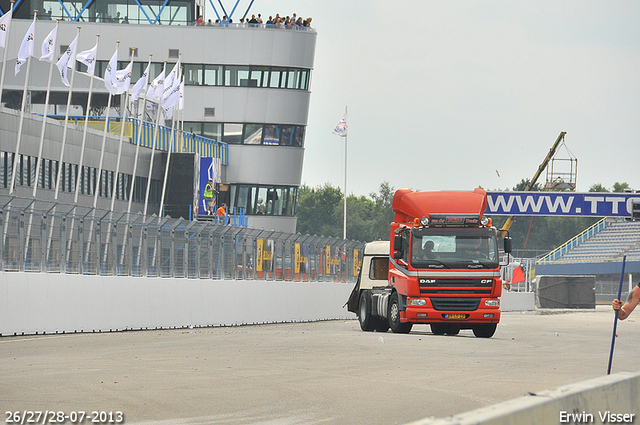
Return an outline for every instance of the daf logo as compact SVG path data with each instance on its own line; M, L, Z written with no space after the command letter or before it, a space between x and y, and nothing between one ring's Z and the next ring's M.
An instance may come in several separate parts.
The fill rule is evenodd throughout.
M492 283L492 279L481 279L480 283L483 284Z
M436 283L436 279L420 279L420 283L422 283L431 284Z

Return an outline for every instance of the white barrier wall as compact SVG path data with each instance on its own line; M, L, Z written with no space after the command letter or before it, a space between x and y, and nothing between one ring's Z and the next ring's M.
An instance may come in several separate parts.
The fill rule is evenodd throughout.
M345 283L259 281L115 277L59 274L0 272L0 335L58 333L186 327L308 321L335 319L352 319L356 317L343 307L354 285Z
M445 418L420 420L407 425L528 425L553 424L577 424L640 423L640 373L623 372L564 386L530 395Z
M285 322L300 322L335 319L355 319L355 315L343 308L355 284L350 283L261 281L118 277L44 273L0 272L0 336L30 334L82 332L234 325ZM501 301L501 311L534 310L533 294L504 292Z

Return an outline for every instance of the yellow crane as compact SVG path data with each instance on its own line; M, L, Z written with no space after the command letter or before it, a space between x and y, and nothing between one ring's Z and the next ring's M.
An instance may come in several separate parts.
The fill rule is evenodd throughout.
M554 156L557 149L560 145L564 139L566 132L561 132L557 139L549 151L543 162L540 165L533 177L529 182L524 190L525 191L530 191L535 185L540 176L546 168L548 164ZM505 221L501 228L499 232L500 237L504 239L504 237L514 221L514 216L509 216Z

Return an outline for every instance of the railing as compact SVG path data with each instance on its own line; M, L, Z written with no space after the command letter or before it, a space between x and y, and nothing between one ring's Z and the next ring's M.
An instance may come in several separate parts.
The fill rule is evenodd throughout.
M221 158L221 165L228 165L228 144L191 133L174 129L174 139L178 148L183 152L199 154L203 157L214 158ZM138 132L142 130L140 145L146 147L152 148L155 124L147 121L141 121L135 118L126 117L124 136L130 139L131 143L136 144L138 139ZM168 151L170 144L172 128L159 125L156 137L155 149ZM121 123L122 117L109 117L109 123L107 131L111 134L119 136L121 132ZM100 131L104 129L105 116L89 116L88 123L90 127ZM85 116L69 116L69 122L73 122L77 125L84 125ZM65 115L48 115L49 118L64 119Z
M552 262L591 237L602 230L609 226L610 222L609 223L605 217L578 235L566 242L565 243L537 261L536 264L542 264Z
M235 225L224 216L217 221L194 221L103 210L73 205L0 195L0 222L3 232L0 248L0 270L18 272L62 273L87 275L223 279L354 282L362 260L363 243L340 239L252 229Z

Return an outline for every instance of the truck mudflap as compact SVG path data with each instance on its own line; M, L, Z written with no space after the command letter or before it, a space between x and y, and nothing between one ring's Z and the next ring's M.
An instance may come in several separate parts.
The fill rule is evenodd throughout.
M360 280L359 277L347 301L343 307L346 306L348 311L353 313L358 314L359 302L359 296Z

